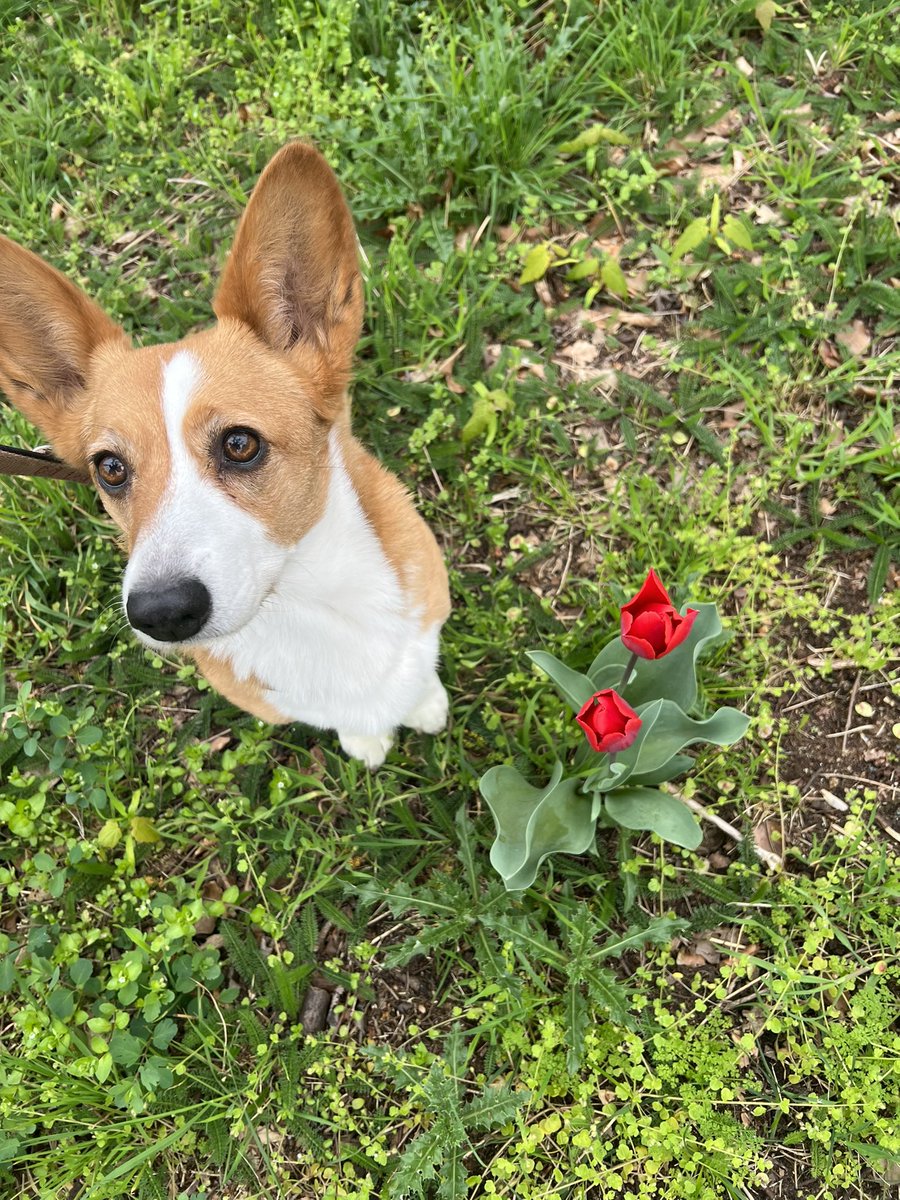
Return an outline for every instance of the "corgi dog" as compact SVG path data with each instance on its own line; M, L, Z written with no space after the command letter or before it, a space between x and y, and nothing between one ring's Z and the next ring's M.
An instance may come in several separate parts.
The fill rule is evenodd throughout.
M344 752L374 769L382 764L399 725L434 734L447 724L448 700L437 673L440 630L450 611L447 574L437 542L396 477L381 466L353 436L347 390L364 304L355 227L337 178L312 146L293 141L276 153L262 173L244 212L212 306L217 324L171 344L134 347L126 333L75 285L32 253L0 236L0 386L66 462L88 470L107 511L124 536L128 559L121 588L124 611L140 642L160 653L177 650L190 656L210 683L233 703L268 722L298 721L336 732Z

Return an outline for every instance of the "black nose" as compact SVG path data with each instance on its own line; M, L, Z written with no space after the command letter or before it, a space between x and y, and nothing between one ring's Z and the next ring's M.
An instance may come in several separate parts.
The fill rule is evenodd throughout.
M205 585L196 578L184 578L164 583L154 588L131 592L126 603L126 613L131 626L160 642L182 642L199 632L207 620L211 610L211 597Z

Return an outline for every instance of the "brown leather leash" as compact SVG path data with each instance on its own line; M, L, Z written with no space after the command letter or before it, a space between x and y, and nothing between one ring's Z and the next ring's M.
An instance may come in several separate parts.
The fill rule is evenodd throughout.
M86 470L69 465L50 453L49 448L40 448L33 451L0 444L0 474L14 476L39 477L90 484L92 479Z

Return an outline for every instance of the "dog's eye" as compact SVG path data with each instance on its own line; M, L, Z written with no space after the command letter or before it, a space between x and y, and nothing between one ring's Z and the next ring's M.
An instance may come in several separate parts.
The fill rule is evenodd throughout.
M226 431L222 441L222 451L225 458L229 461L237 464L246 465L253 463L260 455L262 448L260 437L251 429L240 427Z
M129 469L118 455L111 453L101 453L94 457L95 469L101 485L108 492L114 492L120 490L127 482L129 478Z

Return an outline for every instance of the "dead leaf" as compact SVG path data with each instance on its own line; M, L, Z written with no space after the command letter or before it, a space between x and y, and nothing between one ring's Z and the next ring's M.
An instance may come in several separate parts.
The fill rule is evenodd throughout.
M685 168L689 160L686 153L674 154L663 160L654 163L655 170L661 175L679 175Z
M834 504L824 496L820 496L818 502L818 509L820 514L825 517L832 517L836 511L836 505Z
M833 342L829 340L822 340L818 346L818 353L820 358L827 368L831 370L835 369L841 365L841 358Z
M476 232L476 226L473 224L461 228L456 234L454 238L454 246L457 251L461 253L468 249Z
M546 378L546 368L544 363L525 357L524 356L519 365L517 375L520 380L529 375L534 376L543 382Z
M611 306L601 306L601 307L584 310L577 314L577 319L583 324L589 324L599 331L613 331L619 323L622 315L622 310Z
M700 937L696 939L685 949L679 952L676 960L679 965L696 966L715 965L721 961L722 954L708 939Z
M665 318L662 314L623 311L619 313L619 323L635 327L648 329L657 327L662 323Z
M731 109L713 122L704 126L705 132L727 138L734 134L743 124L741 114L738 109Z
M545 280L542 279L535 282L534 287L535 292L538 298L545 309L552 309L555 305L555 301L553 295L549 286Z
M779 870L783 864L783 849L780 825L775 819L770 817L762 821L753 831L753 846L759 858L770 870Z
M762 225L770 225L780 226L784 224L784 218L775 210L765 203L751 205L748 211L755 216L756 223Z
M428 382L442 375L446 378L450 390L461 389L455 394L461 394L465 389L454 380L451 388L451 374L453 366L466 347L465 342L443 360L421 365L406 372L404 378L407 382L420 383Z
M50 214L51 220L56 221L62 218L65 212L65 206L57 200L52 205Z
M852 355L859 356L865 353L869 348L872 340L863 321L857 318L849 328L838 333L834 340L849 350Z
M122 233L112 240L111 244L112 248L122 248L131 244L139 237L139 231L127 230Z
M737 70L748 79L753 77L754 69L753 67L744 56L738 56L734 63Z
M700 182L700 192L702 193L712 187L720 188L727 191L739 177L740 171L736 170L733 164L720 163L701 163L696 169Z
M491 370L500 359L503 349L503 345L499 343L490 343L485 348L483 355L483 365L487 371Z
M618 236L608 236L599 238L594 240L591 245L591 249L592 253L599 252L600 256L618 258L625 244L625 239Z
M579 340L562 349L558 353L558 357L568 360L575 366L584 367L593 364L597 358L597 348L591 341Z

